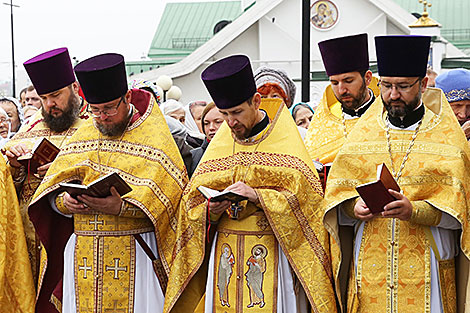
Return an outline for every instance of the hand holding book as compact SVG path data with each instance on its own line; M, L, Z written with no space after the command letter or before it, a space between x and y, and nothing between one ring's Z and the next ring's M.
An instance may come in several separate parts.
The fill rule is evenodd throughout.
M410 219L412 215L412 205L408 198L400 192L400 188L396 181L384 163L377 167L377 181L357 186L356 189L362 198L355 204L354 212L357 218L364 221L370 220L375 216L379 214L383 217L390 218L397 218L405 221Z

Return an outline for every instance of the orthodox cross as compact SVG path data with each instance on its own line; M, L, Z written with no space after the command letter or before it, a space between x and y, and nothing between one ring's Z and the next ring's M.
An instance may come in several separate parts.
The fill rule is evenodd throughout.
M84 275L83 278L86 279L87 279L87 271L90 270L91 272L92 268L91 266L87 266L87 259L85 256L83 259L83 266L79 266L79 271L82 270L84 271Z
M119 263L120 259L118 258L114 258L114 267L108 266L107 264L105 270L108 271L114 271L114 279L119 279L119 275L118 277L119 271L123 271L127 272L127 266L121 267L119 267Z
M104 309L104 312L108 313L108 312L110 313L114 313L125 312L127 311L123 308L117 308L117 304L118 300L113 300L113 306L112 308L108 308Z
M426 16L428 16L427 7L431 7L432 5L429 1L425 0L418 0L420 4L421 3L422 3L424 7L424 10L422 16L428 17Z
M102 220L98 221L98 215L95 215L94 218L94 220L89 220L89 225L94 225L94 230L98 230L98 225L104 225L104 220Z

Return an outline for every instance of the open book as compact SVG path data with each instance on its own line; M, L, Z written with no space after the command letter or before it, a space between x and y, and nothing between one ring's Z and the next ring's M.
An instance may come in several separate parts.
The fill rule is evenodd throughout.
M26 167L30 172L35 173L37 172L37 168L48 163L51 163L56 157L60 151L55 145L46 138L42 138L42 139L38 141L30 152L17 158L18 162L22 165Z
M376 214L384 211L384 206L391 202L397 200L387 191L390 189L400 192L400 188L392 175L384 163L383 163L377 167L377 181L356 186L357 191L368 207L373 214Z
M112 172L94 181L87 185L78 184L72 183L60 183L59 185L68 193L75 198L79 195L85 194L90 196L97 197L106 197L111 195L111 188L113 185L121 196L126 194L133 189L120 177L118 173Z
M207 199L210 199L212 203L213 202L221 202L225 200L227 200L233 203L239 202L245 200L249 199L248 198L239 194L235 193L231 191L221 191L223 192L206 187L202 186L198 186L200 187L197 187L198 191Z

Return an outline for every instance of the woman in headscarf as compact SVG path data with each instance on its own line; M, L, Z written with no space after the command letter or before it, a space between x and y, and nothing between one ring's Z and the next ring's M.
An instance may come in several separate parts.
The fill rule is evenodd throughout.
M0 107L0 149L4 147L7 142L8 142L10 133L10 119L8 115L4 109Z
M196 148L191 150L192 158L192 165L190 169L189 174L191 176L198 164L206 150L210 142L224 121L224 119L222 115L216 107L214 102L210 102L204 109L202 113L201 120L203 127L203 131L206 137L201 147Z
M23 115L22 107L20 103L16 98L10 97L4 97L0 99L0 107L4 109L8 115L11 125L10 130L10 134L9 138L13 137L22 125L24 120Z
M202 115L204 110L207 105L207 102L203 101L193 101L188 104L189 112L194 120L200 133L204 133L203 128L202 121L201 123L202 118Z
M291 108L292 115L296 124L298 127L302 127L306 129L308 129L310 123L312 119L314 112L312 108L307 104L303 103L298 103Z
M282 70L266 67L260 67L255 71L254 76L255 81L257 90L260 94L262 98L277 98L282 99L287 108L291 107L294 101L296 92L296 87L294 83L288 76L286 72ZM299 132L303 140L306 134L306 129L302 127L298 127Z
M161 107L164 115L171 117L182 123L185 127L187 131L186 141L190 146L194 148L199 147L202 145L204 139L204 135L200 133L195 122L190 113L188 106L183 106L183 104L178 101L173 99L169 99L163 103Z

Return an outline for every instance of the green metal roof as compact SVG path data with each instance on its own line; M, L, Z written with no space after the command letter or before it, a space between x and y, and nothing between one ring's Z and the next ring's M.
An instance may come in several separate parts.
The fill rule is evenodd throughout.
M470 10L470 0L430 0L431 7L427 8L430 17L442 25L441 35L458 47L463 48L470 48L470 20L469 16ZM421 14L423 11L424 6L416 0L393 0L407 11L411 13L415 12Z
M232 21L238 17L242 12L241 5L241 1L221 1L219 2L203 2L181 3L168 3L166 6L151 45L148 55L149 58L176 57L180 56L180 59L189 54L212 37L214 26L220 21L225 20Z

